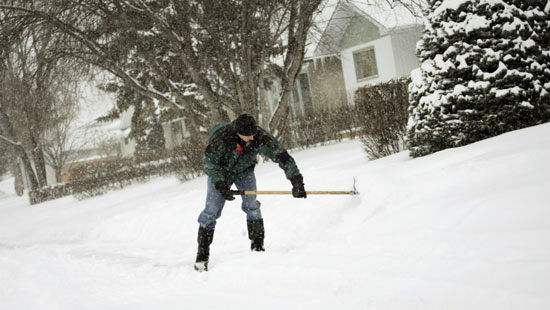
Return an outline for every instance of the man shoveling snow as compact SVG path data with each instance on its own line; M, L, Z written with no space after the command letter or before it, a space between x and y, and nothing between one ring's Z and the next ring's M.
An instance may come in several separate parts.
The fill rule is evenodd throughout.
M208 176L206 204L198 219L199 224L198 239L198 249L194 268L198 271L207 271L208 267L210 243L212 243L216 222L221 215L226 200L235 200L234 193L229 189L234 183L239 191L256 191L256 180L254 172L257 154L263 154L278 164L292 184L292 195L297 198L306 198L307 194L304 188L303 178L294 160L280 142L265 130L258 126L253 117L247 114L242 114L232 122L218 124L210 132L209 141L204 154L204 171ZM264 226L260 208L260 202L256 199L256 195L242 195L242 210L247 214L247 227L252 251L264 251Z

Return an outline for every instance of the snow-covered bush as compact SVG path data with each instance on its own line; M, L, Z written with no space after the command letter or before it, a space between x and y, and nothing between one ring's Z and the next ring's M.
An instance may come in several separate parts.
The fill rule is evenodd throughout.
M137 182L143 182L158 176L176 175L182 181L196 177L202 173L202 152L204 146L189 143L180 146L166 153L159 153L155 156L128 158L115 157L85 162L75 163L65 169L69 182L35 189L29 192L29 197L31 204L35 204L73 194L78 199L84 199L104 194L110 191L124 188ZM198 146L197 150L193 146Z
M550 121L550 51L548 47L548 31L550 24L548 13L544 12L539 5L525 5L519 8L515 6L513 0L432 0L423 36L417 47L417 51L422 67L412 72L412 81L409 87L410 102L407 138L412 157L421 156L447 148L464 145L509 131Z
M390 155L404 149L404 138L406 133L408 100L408 93L407 89L410 79L401 78L372 86L359 88L355 94L355 100L357 112L358 124L362 129L361 141L369 159L375 159Z
M303 115L295 118L291 126L292 137L291 142L285 145L289 148L306 148L320 144L322 145L331 141L338 141L345 137L354 137L356 129L356 113L354 107L347 105L343 105L332 109L324 108L318 108Z

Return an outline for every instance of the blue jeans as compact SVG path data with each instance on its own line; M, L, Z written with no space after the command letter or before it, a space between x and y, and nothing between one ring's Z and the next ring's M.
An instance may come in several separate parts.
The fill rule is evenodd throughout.
M210 177L208 177L207 188L207 196L204 210L200 214L198 220L199 224L204 228L208 229L212 229L215 227L217 219L220 218L222 211L226 201L213 184ZM241 207L247 216L247 220L257 220L262 219L260 207L261 206L260 202L256 199L256 195L243 195ZM254 170L249 173L238 180L234 182L238 190L248 190L253 191L257 190ZM232 183L227 185L231 187Z

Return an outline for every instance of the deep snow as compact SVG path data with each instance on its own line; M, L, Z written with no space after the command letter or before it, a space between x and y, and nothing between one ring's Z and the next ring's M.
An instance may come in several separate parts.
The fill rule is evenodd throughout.
M196 248L197 217L204 203L206 178L202 177L182 184L173 178L161 178L102 196L82 201L69 197L33 206L28 206L28 199L13 196L10 181L0 182L0 309L388 309L550 309L550 177L550 123L416 159L410 159L405 152L375 161L368 162L357 140L292 153L305 177L306 189L349 190L356 176L359 196L311 196L304 200L283 196L260 196L266 228L266 253L249 252L244 213L239 209L240 199L228 203L217 226L211 253L210 272L198 273L192 269ZM274 163L264 163L256 169L259 189L291 189L282 172Z

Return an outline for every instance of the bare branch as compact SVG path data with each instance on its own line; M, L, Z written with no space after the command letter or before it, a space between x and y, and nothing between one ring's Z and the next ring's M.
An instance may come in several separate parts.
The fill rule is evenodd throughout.
M10 144L17 146L21 146L21 142L15 141L12 140L2 135L0 135L0 139L2 139Z

